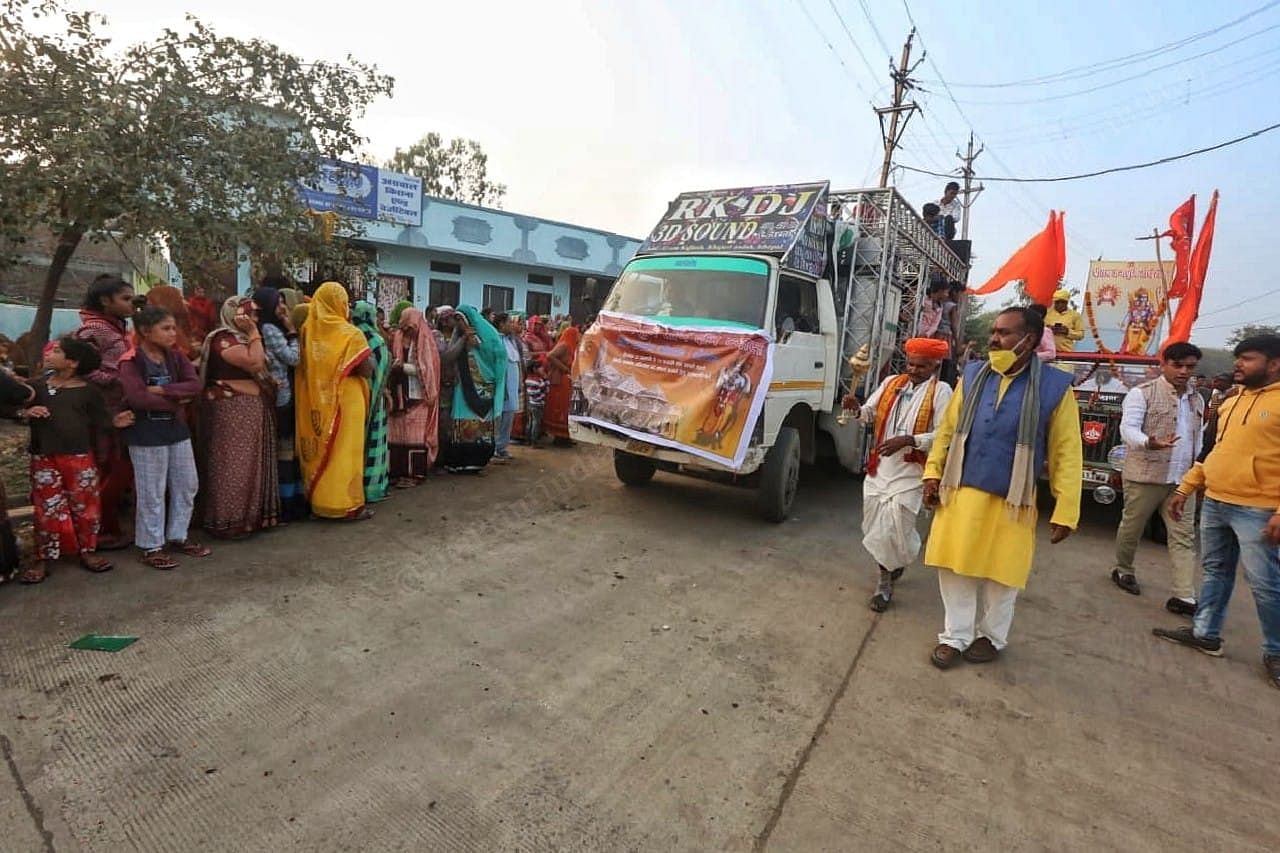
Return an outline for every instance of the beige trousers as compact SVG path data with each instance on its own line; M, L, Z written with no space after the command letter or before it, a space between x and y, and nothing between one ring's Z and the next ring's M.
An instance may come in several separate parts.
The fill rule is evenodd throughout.
M1124 481L1124 507L1116 539L1116 567L1121 573L1134 574L1134 556L1145 528L1153 513L1159 511L1168 531L1168 549L1172 565L1172 596L1181 598L1195 599L1194 574L1196 562L1195 543L1195 502L1189 500L1180 521L1174 521L1168 513L1168 502L1176 488L1176 484L1156 484Z

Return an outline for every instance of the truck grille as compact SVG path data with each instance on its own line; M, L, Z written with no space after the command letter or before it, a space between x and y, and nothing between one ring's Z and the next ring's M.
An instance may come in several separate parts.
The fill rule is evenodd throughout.
M1120 426L1123 395L1100 395L1092 392L1076 391L1076 396L1081 420L1083 457L1085 462L1100 465L1108 465L1108 454L1112 448L1121 443ZM1094 424L1102 424L1102 439L1092 443L1087 437L1092 430Z

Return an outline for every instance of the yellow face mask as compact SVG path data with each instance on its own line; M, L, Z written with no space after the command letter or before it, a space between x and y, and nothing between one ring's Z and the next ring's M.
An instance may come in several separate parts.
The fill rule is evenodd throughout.
M1025 338L1011 350L991 350L988 355L989 361L993 370L1002 375L1007 375L1025 351L1024 345L1027 339Z

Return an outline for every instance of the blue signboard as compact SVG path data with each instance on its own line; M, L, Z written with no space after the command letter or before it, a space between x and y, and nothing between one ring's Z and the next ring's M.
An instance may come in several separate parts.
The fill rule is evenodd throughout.
M420 178L395 173L370 166L325 158L321 160L315 176L299 183L300 196L309 209L319 212L333 211L354 218L388 221L403 225L421 226L422 183Z

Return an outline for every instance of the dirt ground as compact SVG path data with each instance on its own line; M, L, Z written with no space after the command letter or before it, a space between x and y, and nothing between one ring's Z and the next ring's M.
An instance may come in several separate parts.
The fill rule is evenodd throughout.
M364 526L303 524L218 548L213 557L162 575L121 554L116 572L96 577L67 564L39 588L0 587L0 846L4 851L973 850L1276 850L1280 832L1275 800L1280 694L1262 680L1252 599L1241 588L1227 627L1227 657L1215 660L1152 638L1150 627L1180 622L1162 610L1168 576L1162 549L1148 544L1139 554L1143 597L1123 595L1106 578L1116 514L1091 509L1079 534L1055 548L1043 541L1029 590L1020 599L1009 648L998 663L939 672L927 663L942 617L933 571L912 566L889 613L877 617L866 608L873 571L858 541L859 482L819 473L805 482L795 519L777 527L755 520L751 493L663 474L647 489L626 489L614 480L608 455L582 447L518 451L518 461L476 477L442 477L383 504ZM120 654L68 650L66 643L90 631L140 636Z

